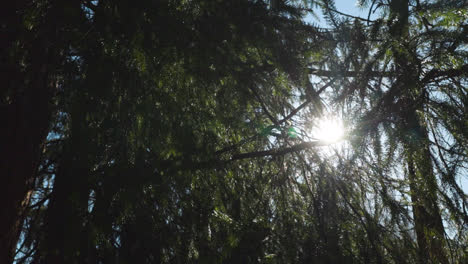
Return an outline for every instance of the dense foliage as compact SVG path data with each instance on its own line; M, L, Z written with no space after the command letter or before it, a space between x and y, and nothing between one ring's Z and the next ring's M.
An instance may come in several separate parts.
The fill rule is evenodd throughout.
M7 37L2 42L2 65L6 84L0 95L1 117L7 129L1 132L1 171L6 183L0 197L5 204L0 225L0 262L33 263L465 263L468 259L468 197L460 182L468 178L467 2L463 0L439 1L388 0L357 1L370 12L366 19L338 12L333 0L311 1L225 1L205 0L183 1L52 1L16 2L0 22ZM342 117L347 128L344 142L333 145L315 138L311 132L325 115ZM306 21L305 17L321 11L330 26L324 29Z

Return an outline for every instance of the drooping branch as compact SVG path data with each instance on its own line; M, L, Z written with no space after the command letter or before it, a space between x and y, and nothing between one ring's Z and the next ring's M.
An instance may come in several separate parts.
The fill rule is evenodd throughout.
M322 141L314 141L310 142L303 142L289 147L285 147L274 149L269 150L252 152L244 153L233 155L231 159L228 161L232 161L245 159L262 157L273 156L281 156L286 154L303 150L314 147L327 145L327 143Z
M280 124L290 119L294 116L301 110L305 107L310 103L311 103L313 98L309 98L299 106L293 110L285 117L279 121ZM332 85L335 80L336 79L333 79L327 83L315 93L315 96L319 96L323 91L331 85Z
M354 15L344 13L328 6L325 7L325 8L330 11L338 14L342 16L350 18L359 20L365 22L370 23L374 23L377 22L368 18L364 18L357 16L352 16ZM312 13L315 12L313 9L307 8L300 8L300 10L310 12Z
M198 170L218 168L224 168L228 164L235 161L241 160L258 158L267 157L273 157L282 156L291 153L297 152L315 147L328 145L329 143L322 141L312 141L308 142L304 142L294 145L286 147L281 147L268 150L260 151L256 151L236 154L232 155L230 159L223 159L219 157L203 161L183 160L179 159L165 160L159 160L155 162L160 171L168 170L180 169L185 170Z
M424 84L439 77L444 77L448 78L462 76L468 76L468 64L464 64L464 65L457 69L450 69L446 70L434 69L430 70L423 78L420 82Z
M396 75L395 72L391 72L371 71L339 71L321 70L313 68L309 68L308 70L308 74L313 75L324 77L358 77L362 76L379 77L392 77Z
M278 125L279 125L278 121L276 119L269 111L266 105L261 97L258 92L256 88L257 87L249 86L250 89L253 93L257 100L260 104L262 108L262 109L267 116L273 124Z

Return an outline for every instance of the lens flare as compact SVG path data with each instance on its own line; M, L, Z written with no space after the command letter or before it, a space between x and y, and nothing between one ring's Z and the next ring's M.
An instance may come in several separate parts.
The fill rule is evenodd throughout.
M312 128L312 137L318 140L322 141L326 143L334 143L339 141L343 139L344 133L344 128L343 123L340 119L332 117L326 117L319 120Z

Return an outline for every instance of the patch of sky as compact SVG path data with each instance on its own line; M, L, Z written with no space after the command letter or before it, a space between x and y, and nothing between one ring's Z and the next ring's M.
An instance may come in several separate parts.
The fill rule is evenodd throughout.
M378 10L376 12L374 7L371 11L369 7L364 7L359 4L360 1L344 0L335 0L336 13L338 16L340 12L341 13L360 18L363 21L367 19L374 20L379 16ZM316 6L314 9L314 13L310 13L306 15L305 20L308 23L318 25L321 27L325 28L329 27L322 11L320 7Z
M84 1L81 5L81 7L85 14L88 19L92 19L93 18L95 13L93 9L98 5L98 0L94 0L90 1Z

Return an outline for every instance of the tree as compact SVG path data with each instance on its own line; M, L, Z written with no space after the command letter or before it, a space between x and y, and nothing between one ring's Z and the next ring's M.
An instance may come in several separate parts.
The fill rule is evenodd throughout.
M445 101L442 94L438 94L434 88L447 85L455 90L466 80L466 54L458 49L463 43L466 26L462 21L463 13L460 9L463 5L462 1L423 3L416 1L372 1L371 6L383 7L388 16L385 20L380 19L373 21L367 20L367 24L372 24L369 37L361 33L359 43L376 37L382 39L375 49L353 48L353 40L349 41L351 49L344 61L349 60L349 67L354 73L351 77L355 78L340 96L345 101L349 100L350 96L359 86L361 97L361 109L365 108L366 98L370 98L370 108L362 117L363 122L358 126L365 130L364 134L372 134L377 144L376 155L382 155L381 143L382 131L390 144L401 144L406 170L406 174L411 200L415 231L417 236L419 263L448 263L448 248L438 196L449 197L439 186L438 181L453 187L455 194L461 207L449 207L455 211L461 210L465 212L466 196L457 184L453 184L453 173L449 184L443 171L440 179L435 178L436 170L434 165L445 159L447 154L435 151L434 144L439 148L437 141L452 135L458 135L457 129L446 127L444 134L430 134L431 124L447 117L439 111L436 115L432 110L434 101ZM463 100L466 95L451 91L443 91L449 94L450 100ZM453 168L461 165L465 155L460 153ZM466 213L458 212L450 212L464 220ZM331 20L336 21L332 9L328 8ZM450 144L455 148L460 147L456 141ZM464 111L464 106L458 104L458 111ZM361 23L356 19L357 29ZM439 18L433 17L434 12L438 14ZM459 116L454 118L463 123ZM447 63L450 56L453 63ZM363 55L358 56L360 51L364 51ZM376 82L372 79L381 76ZM372 56L366 52L374 52ZM362 74L357 74L360 68ZM447 11L441 11L444 7Z
M162 222L155 223L144 214L142 223L133 219L148 204L130 205L128 196L144 191L142 202L152 198L154 188L159 190L159 201L169 201L163 208L176 208L180 206L176 191L191 191L190 178L207 173L196 171L206 166L218 167L217 163L229 162L229 155L240 148L228 146L226 151L219 151L226 143L235 146L240 140L239 133L257 137L256 128L263 118L251 111L257 103L251 95L254 89L268 85L271 92L286 93L285 79L299 84L303 77L295 64L301 65L300 54L310 46L303 41L304 33L313 30L297 19L298 12L286 6L272 13L263 2L215 3L208 1L184 3L147 3L134 7L133 3L123 1L116 3L87 2L80 6L66 6L78 17L62 29L73 32L81 30L66 46L58 40L55 44L67 47L59 53L60 66L56 78L60 80L55 90L59 95L51 98L55 101L55 118L52 123L55 127L45 150L46 154L40 167L40 175L54 181L52 193L47 189L36 208L46 211L34 228L45 231L28 234L34 237L24 239L33 249L35 260L46 263L84 261L101 258L96 252L96 247L106 247L114 233L104 230L119 228L118 237L123 260L136 254L146 259L158 259L172 257L174 247L163 244L153 252L146 252L142 226L153 223L157 231L169 233L170 229L181 233L163 221L178 216L167 212L155 212ZM193 200L201 204L200 212L190 215L190 206L184 216L197 223L198 234L184 234L185 239L194 239L201 259L209 256L206 226L210 213L211 201L205 201L194 194ZM90 203L97 208L111 208L117 211L109 216L106 212L91 210ZM240 142L242 148L253 150L258 141ZM51 3L44 8L61 10L60 4ZM193 229L188 222L184 228ZM222 152L226 158L218 160ZM131 182L129 176L137 175ZM169 179L159 179L168 174ZM132 216L120 215L119 211Z
M64 62L62 53L66 52L68 44L74 40L74 34L67 30L75 21L80 10L79 1L44 3L29 3L25 1L18 1L3 6L1 25L6 38L2 38L2 80L4 84L0 97L1 103L0 115L1 121L5 126L1 133L0 160L0 173L4 179L0 192L3 203L0 227L0 261L6 263L11 262L19 234L26 208L29 202L44 141L48 133L52 118L53 108L53 96L57 91L59 80L57 74Z
M43 115L35 124L25 117L5 116L35 129L22 131L22 137L36 136L35 153L28 161L36 164L21 180L29 180L32 186L29 195L25 184L19 182L3 200L15 202L6 213L11 221L2 227L11 231L1 261L23 263L312 263L462 263L466 258L467 197L457 182L467 162L466 105L466 16L461 1L359 1L371 11L382 11L377 19L355 17L339 12L332 1L131 1L39 2L17 7L14 19L4 18L3 25L18 27L20 33L7 42L6 65L23 77L11 78L11 84L1 96L5 108L22 109L17 102L27 98L43 106L46 111L36 111L27 104L21 104L31 116ZM350 130L344 145L334 147L312 137L308 131L326 114L341 115ZM322 29L304 22L304 15L314 11L314 7L320 7L332 28ZM31 88L43 65L47 65L46 83L37 90ZM33 60L32 51L52 58ZM16 171L18 163L7 162L9 170Z

